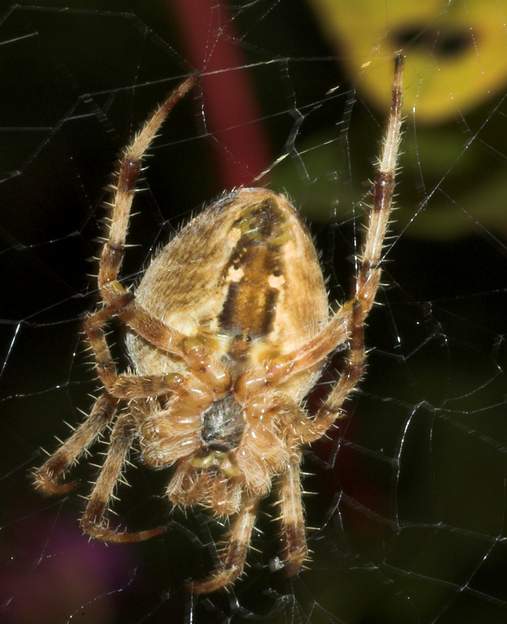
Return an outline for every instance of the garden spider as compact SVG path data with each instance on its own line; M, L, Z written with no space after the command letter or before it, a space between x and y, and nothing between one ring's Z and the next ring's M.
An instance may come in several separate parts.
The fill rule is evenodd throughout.
M220 517L234 517L216 569L207 579L191 583L192 591L205 594L230 585L242 574L260 500L267 496L275 479L284 566L289 575L297 574L307 557L300 479L301 448L321 438L342 414L342 404L359 383L365 365L364 325L379 288L381 256L391 208L401 128L402 55L396 56L390 115L372 190L373 201L358 265L353 296L330 315L325 284L312 240L287 197L262 188L241 188L222 197L189 222L152 260L134 293L117 281L124 253L132 203L143 157L169 112L196 83L195 75L183 81L159 107L124 151L120 161L111 207L111 217L99 264L98 284L102 301L99 309L85 318L84 328L103 390L87 418L35 473L35 487L46 494L67 494L76 484L62 481L65 474L111 422L110 446L80 522L84 533L107 542L137 542L160 534L164 527L125 533L109 527L105 515L131 446L137 438L143 461L153 469L175 466L166 494L174 506L202 505ZM314 416L308 416L301 403L317 381L328 357L340 346L349 344L343 372ZM119 374L105 338L105 326L114 316L128 327L126 346L136 373Z

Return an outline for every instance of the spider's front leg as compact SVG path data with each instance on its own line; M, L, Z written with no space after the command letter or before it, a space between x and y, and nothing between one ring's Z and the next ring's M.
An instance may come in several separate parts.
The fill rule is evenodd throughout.
M364 327L366 319L374 303L380 283L381 271L381 256L390 217L395 183L396 167L401 136L402 116L402 81L404 58L399 53L395 60L395 72L392 90L392 97L390 113L377 170L372 189L373 204L370 210L365 239L361 251L353 296L349 304L351 308L349 324L350 346L344 369L339 380L318 411L313 422L313 429L304 441L309 443L321 437L335 420L340 416L343 403L358 384L364 371L366 357L364 342Z
M374 303L380 283L382 252L391 214L399 149L401 139L402 119L402 85L404 62L404 56L399 52L395 58L395 65L390 112L381 152L371 191L372 203L369 213L366 235L361 249L353 299L360 303L362 315L365 319Z
M309 426L307 434L302 436L302 442L311 442L321 437L335 420L340 417L342 404L361 378L365 361L364 338L364 324L376 298L381 276L381 256L391 212L402 123L402 81L404 58L400 53L395 58L395 70L393 83L391 108L381 154L372 188L373 205L370 210L365 238L361 248L353 296L341 306L326 326L306 344L269 362L265 370L259 369L241 379L241 391L255 393L268 386L280 385L296 374L320 365L338 346L350 339L350 349L342 375Z
M259 501L259 497L245 496L240 510L234 520L222 553L220 557L220 566L207 578L200 581L193 581L188 585L191 591L199 594L210 593L229 586L234 583L243 572L256 518Z
M98 279L99 287L104 301L108 303L115 298L116 293L110 289L109 285L117 280L123 260L133 198L135 194L137 181L141 172L142 159L166 118L179 101L189 92L196 83L197 77L193 75L186 79L175 88L161 105L157 107L151 116L124 151L120 161L116 182L113 186L114 194L111 204L111 217L108 233L101 254Z
M212 364L205 337L188 337L169 327L144 310L135 302L134 298L118 280L120 269L124 258L130 215L143 158L163 123L176 105L193 87L197 81L197 75L192 75L177 86L154 112L124 151L120 160L112 200L109 204L111 211L110 221L99 261L98 285L105 307L101 314L108 315L105 310L114 308L114 313L132 330L155 347L163 351L175 354L182 358L202 381L217 388L226 388L230 381L223 368ZM163 379L153 379L151 383L148 379L137 383L137 390L131 382L129 388L132 394L121 398L129 398L147 396L142 394L142 386L146 389L150 383L153 390L152 395L164 393L167 389ZM95 319L100 320L97 312Z

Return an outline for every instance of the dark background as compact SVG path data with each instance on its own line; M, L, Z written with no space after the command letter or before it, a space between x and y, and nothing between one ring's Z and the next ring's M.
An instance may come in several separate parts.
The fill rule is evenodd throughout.
M152 2L3 4L0 25L2 92L0 103L1 376L0 525L0 606L2 622L82 623L227 622L255 621L364 624L504 622L507 614L505 341L506 285L505 213L487 220L464 209L470 192L480 187L485 208L506 191L488 183L505 172L507 135L505 88L476 107L439 125L425 126L409 115L399 178L400 222L394 224L383 289L368 326L369 368L360 390L348 405L348 418L329 440L320 441L305 455L306 489L316 493L305 498L313 562L300 577L290 582L272 568L277 552L276 527L268 516L270 501L265 501L247 575L231 593L194 598L183 591L184 579L203 577L211 568L221 527L204 513L174 513L160 496L169 475L140 468L127 472L133 488L120 488L116 522L135 529L170 523L167 535L139 545L113 546L89 542L76 525L84 503L77 494L52 501L32 491L29 472L68 431L64 421L76 425L89 408L96 386L83 349L80 316L95 305L94 264L106 190L119 151L155 104L183 77L198 66L179 2ZM340 53L327 44L308 2L284 0L280 2L231 2L218 14L203 1L200 8L210 16L205 30L212 46L226 30L228 50L241 56L224 58L221 78L239 64L251 116L234 118L228 131L213 111L213 90L226 89L224 115L235 94L209 78L176 110L157 141L129 235L132 244L122 273L130 284L149 257L192 213L232 184L252 184L265 164L271 171L261 183L289 193L311 224L329 281L332 300L342 300L350 288L362 210L385 116L357 92ZM97 472L85 459L76 469L84 495ZM445 209L459 236L437 230ZM452 167L434 165L447 149ZM93 448L91 462L100 462L100 444ZM429 228L416 230L422 214ZM118 334L117 356L125 363ZM287 155L282 165L272 167L279 156Z

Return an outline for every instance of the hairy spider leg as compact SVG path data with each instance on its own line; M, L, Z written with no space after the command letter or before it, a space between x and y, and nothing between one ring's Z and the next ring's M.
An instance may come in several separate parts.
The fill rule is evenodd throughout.
M99 265L98 284L104 303L112 305L127 293L126 288L117 280L125 253L126 241L133 199L135 194L137 181L142 170L142 160L160 128L178 102L194 87L197 81L197 75L192 75L178 85L154 112L124 151L120 160L113 198L110 204L111 214L107 236L102 249ZM189 337L166 325L143 310L130 294L131 300L122 307L118 306L116 313L131 329L158 349L176 354L184 359L186 363L196 371L196 376L200 377L203 381L216 387L226 388L230 380L223 367L211 364L205 338Z
M189 587L192 592L200 594L213 592L231 585L243 572L255 522L260 498L256 497L250 497L243 502L239 511L234 520L225 542L219 567L208 577L200 581L193 581L189 583Z
M346 340L350 340L349 353L341 376L314 418L312 425L312 433L303 441L309 443L321 437L341 413L341 407L351 390L355 388L364 371L365 354L364 343L364 322L373 305L380 284L382 251L389 222L395 185L396 166L401 136L402 116L402 83L404 58L400 52L396 57L391 106L381 154L372 188L373 201L366 230L366 234L359 256L353 296L340 307L324 329L305 345L292 352L279 356L269 363L266 370L257 370L240 380L242 387L252 393L265 386L282 384L295 374L319 364L335 349Z
M293 452L287 468L279 479L278 488L279 498L278 503L280 510L278 520L280 524L280 533L282 545L282 556L285 563L285 571L288 576L293 576L298 573L308 557L308 550L306 541L304 513L302 501L301 474L300 468L301 458L301 452Z
M98 279L98 284L104 301L108 302L116 297L118 293L110 290L109 285L117 280L125 252L126 239L130 217L131 208L136 189L137 180L141 172L142 159L163 123L175 106L193 87L196 83L197 79L196 75L192 75L178 85L162 103L157 107L143 127L125 149L120 160L116 183L113 187L114 191L113 199L110 205L112 211L108 235L102 250Z
M34 484L36 489L47 495L59 495L66 494L77 486L77 481L67 482L60 482L67 470L77 463L80 457L105 429L107 425L113 418L116 412L117 400L105 393L97 398L90 413L79 427L73 433L49 458L44 464L34 471Z
M106 305L102 308L91 314L85 319L84 328L88 341L95 357L97 374L109 394L117 399L128 400L174 394L180 397L188 393L191 380L193 388L200 383L189 375L181 375L173 373L162 375L138 375L118 374L116 367L105 336L104 327L120 308L128 307L132 297L131 293L126 293L117 298L114 302Z
M112 497L114 488L119 479L133 441L136 434L135 424L130 414L123 414L117 420L111 434L111 441L106 458L89 498L85 511L80 521L81 529L87 534L93 538L109 542L137 542L146 540L165 532L167 527L162 526L151 529L134 532L119 531L108 527L105 513Z
M402 119L402 85L404 58L399 52L395 59L395 67L390 112L381 155L372 187L373 202L370 210L366 233L360 256L350 320L350 347L341 376L315 415L313 436L304 441L310 443L321 437L335 420L340 417L343 403L362 377L365 367L365 355L364 334L365 320L374 303L380 283L382 252L389 223L392 206L397 162L401 137Z
M113 211L108 238L104 244L100 261L98 283L105 305L85 319L84 329L96 360L96 371L108 391L99 397L87 419L34 474L35 487L47 494L62 494L72 490L76 483L59 483L58 479L76 462L88 446L92 444L113 418L119 400L173 393L181 395L185 389L185 381L181 376L175 375L137 377L118 374L105 337L104 327L109 320L122 312L129 318L141 319L140 324L147 329L144 337L148 340L155 335L165 340L165 345L155 344L170 351L172 344L185 338L170 329L155 319L147 323L148 314L137 309L134 298L117 280L123 258L130 211L135 189L135 185L141 169L141 159L168 114L182 97L195 85L196 77L192 76L179 85L155 111L143 128L126 149L121 160L116 189L112 205ZM114 440L109 451L114 455L107 457L97 483L103 483L97 493L102 493L109 480L111 466L119 473L121 466L117 468L114 461L128 450L122 446L129 437L123 434L117 445ZM128 534L106 531L102 526L100 534L117 541L120 534L122 541L147 539L161 531L155 530ZM92 519L97 516L102 522L102 515L95 513L91 504L99 505L94 494L86 511L83 526L90 535L98 535ZM123 421L112 432L123 431L124 425ZM199 351L192 343L187 351Z

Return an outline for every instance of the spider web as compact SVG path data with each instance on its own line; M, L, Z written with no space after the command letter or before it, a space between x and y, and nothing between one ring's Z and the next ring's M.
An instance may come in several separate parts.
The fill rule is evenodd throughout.
M77 528L83 502L77 495L46 500L32 491L28 473L43 460L42 446L51 451L89 408L96 385L83 348L80 317L98 300L89 257L96 255L105 190L119 150L164 94L196 65L180 2L55 2L5 4L0 19L0 48L3 54L1 135L2 349L0 356L1 460L0 606L3 622L81 622L134 624L164 622L396 623L504 622L507 616L505 313L507 308L505 222L487 209L492 204L505 207L506 184L493 186L493 180L505 178L507 111L504 87L442 126L423 125L415 115L407 119L398 200L401 223L393 226L380 302L370 317L367 338L371 350L367 375L348 407L348 416L333 435L306 452L305 502L313 562L299 578L288 582L278 570L276 529L265 501L247 575L230 593L194 598L182 590L184 579L203 577L213 566L216 540L224 529L206 515L173 513L161 495L168 475L131 467L127 476L133 487L119 489L114 521L136 529L168 523L168 535L139 545L107 545L86 540ZM346 54L338 55L325 40L309 2L289 0L247 0L226 3L201 2L206 40L201 57L210 59L224 37L238 56L210 74L243 76L256 103L249 118L239 116L220 128L205 92L197 92L176 110L157 141L136 210L123 276L131 284L152 253L203 203L218 195L229 184L260 183L287 190L312 224L333 298L342 301L350 287L365 198L385 114L374 108L345 72ZM101 444L76 470L83 496L95 477ZM385 28L397 2L385 0ZM498 20L506 24L507 7L497 2ZM439 17L445 17L458 2L443 3ZM483 212L471 210L470 196ZM441 230L447 216L453 227ZM436 133L441 149L433 150Z

